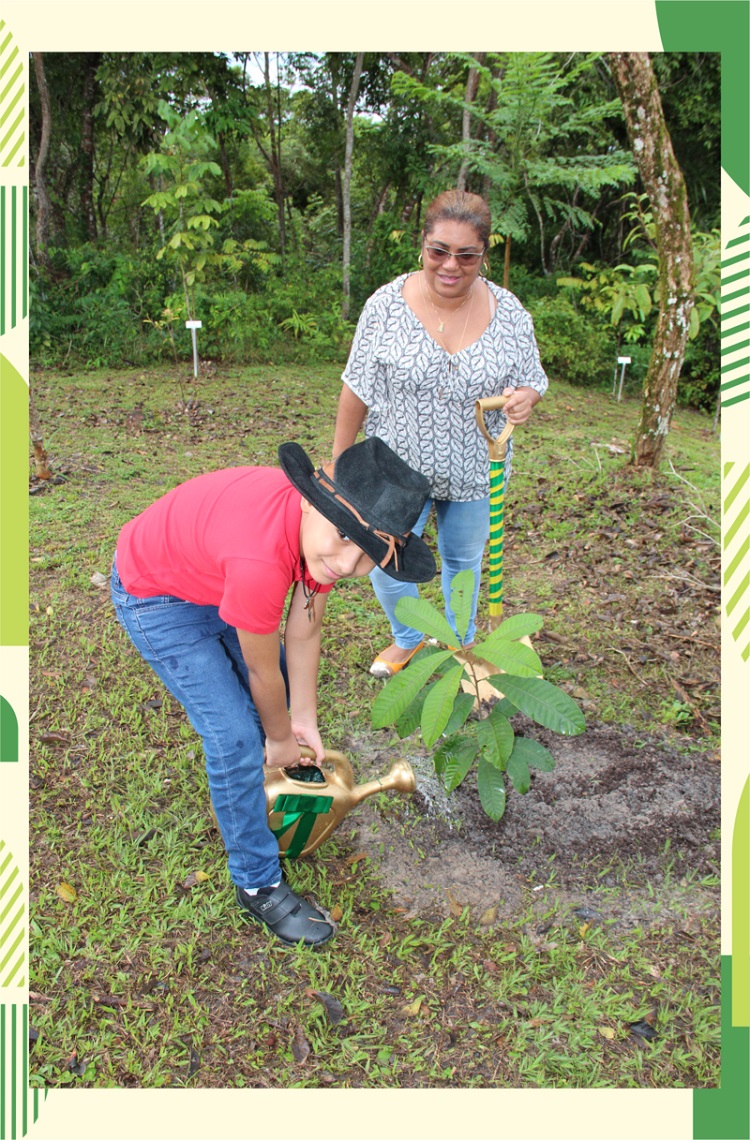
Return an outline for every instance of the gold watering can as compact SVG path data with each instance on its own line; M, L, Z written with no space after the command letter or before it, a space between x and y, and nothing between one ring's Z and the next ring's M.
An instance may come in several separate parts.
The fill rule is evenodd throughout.
M387 775L356 786L351 763L341 752L326 750L322 769L315 766L300 766L294 769L272 768L265 769L265 787L269 826L278 840L281 856L292 858L308 855L327 839L351 809L376 792L390 790L410 795L416 788L416 778L410 765L404 758L395 761ZM308 747L300 747L302 756L312 759L315 755Z

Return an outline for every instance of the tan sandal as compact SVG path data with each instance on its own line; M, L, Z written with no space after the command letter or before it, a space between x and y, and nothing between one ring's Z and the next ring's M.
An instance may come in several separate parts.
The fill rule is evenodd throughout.
M424 647L424 641L421 641L409 654L402 662L391 662L383 659L382 655L378 655L373 662L369 671L375 677L386 679L397 674L407 665L418 651Z

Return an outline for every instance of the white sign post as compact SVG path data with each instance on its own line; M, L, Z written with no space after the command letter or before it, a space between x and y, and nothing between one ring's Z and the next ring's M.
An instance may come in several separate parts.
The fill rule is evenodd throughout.
M198 375L197 335L196 330L202 327L202 321L189 320L185 322L185 326L191 330L194 366L194 376L197 381Z
M617 401L620 403L621 399L625 370L626 366L631 362L631 358L624 356L618 356L617 361L621 366L619 389L617 397ZM617 369L615 369L615 384L613 387L613 396L615 391L615 387L617 382Z

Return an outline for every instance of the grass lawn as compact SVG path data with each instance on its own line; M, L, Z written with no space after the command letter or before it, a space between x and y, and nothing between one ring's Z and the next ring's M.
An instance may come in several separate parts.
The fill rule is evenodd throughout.
M330 453L340 368L211 368L195 383L168 370L37 374L32 381L55 479L31 486L31 1022L38 1035L31 1054L32 1082L46 1085L177 1087L707 1087L719 1080L719 967L718 882L706 873L685 881L676 906L626 930L567 911L542 922L530 902L505 921L483 924L468 906L447 914L413 913L397 905L368 858L343 829L309 859L290 865L292 886L313 894L341 924L335 940L317 954L275 947L261 929L246 924L232 897L221 843L211 818L200 745L184 714L125 640L98 575L107 576L119 528L157 496L202 471L242 463L274 463L279 442L293 438L320 461ZM526 429L518 429L514 474L506 506L506 601L508 613L532 610L546 619L537 645L548 678L575 696L591 721L657 737L683 756L717 754L719 726L719 443L708 416L678 410L662 472L635 472L626 463L639 405L556 382ZM371 737L370 710L381 683L366 673L371 659L389 638L367 580L343 583L332 592L324 629L319 721L331 749L347 736ZM382 795L359 810L380 812L408 832L401 803ZM631 866L620 867L613 890L627 892ZM438 602L440 584L432 582L424 595ZM393 734L381 733L379 748L388 749Z

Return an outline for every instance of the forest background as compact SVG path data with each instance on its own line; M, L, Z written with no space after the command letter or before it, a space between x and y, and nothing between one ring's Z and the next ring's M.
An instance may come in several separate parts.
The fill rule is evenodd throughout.
M31 355L36 368L142 366L191 360L192 346L184 321L198 319L201 358L233 363L344 362L360 307L375 288L416 266L424 208L434 195L455 184L486 196L494 215L488 274L514 291L532 314L547 373L577 385L608 388L618 373L617 356L630 356L626 382L638 388L646 375L659 302L657 242L650 202L641 190L609 61L603 55L550 53L206 53L62 53L35 56L30 98L32 192ZM671 53L652 56L666 122L687 189L692 231L696 301L676 402L718 414L719 367L720 59L718 53Z

